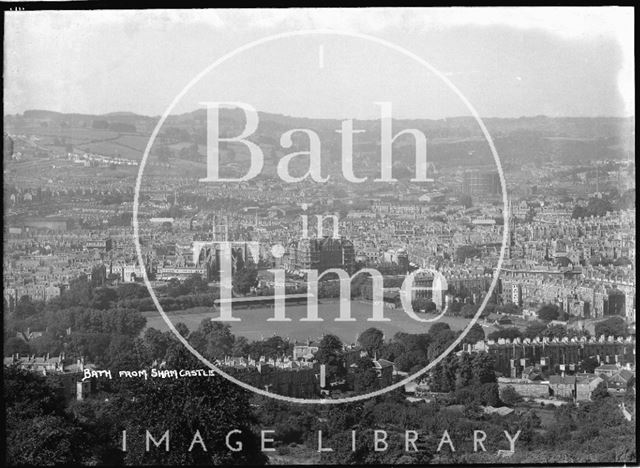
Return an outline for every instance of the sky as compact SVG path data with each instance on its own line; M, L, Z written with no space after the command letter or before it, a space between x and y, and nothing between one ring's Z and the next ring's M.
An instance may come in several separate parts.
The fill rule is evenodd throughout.
M634 114L634 37L633 9L616 7L562 8L459 8L279 9L255 10L126 10L5 12L4 108L7 115L34 109L93 114L126 111L153 116L194 110L207 101L238 101L250 104L258 110L296 116L327 118L377 118L380 108L375 102L392 102L394 118L441 118L470 114L469 104L481 117L562 116L628 116ZM192 80L221 58L225 60L204 74L198 82ZM310 30L316 32L277 38L272 36Z

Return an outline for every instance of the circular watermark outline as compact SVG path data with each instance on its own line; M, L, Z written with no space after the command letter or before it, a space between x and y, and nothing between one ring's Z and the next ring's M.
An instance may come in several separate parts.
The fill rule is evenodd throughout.
M134 242L144 281L154 304L171 331L188 350L203 363L223 377L247 390L263 396L295 404L336 404L357 402L385 394L415 380L433 368L457 347L480 317L496 286L501 271L509 235L509 210L505 179L499 156L489 132L475 109L457 87L443 74L418 55L398 45L377 37L361 33L327 29L313 29L281 33L265 37L246 44L226 54L208 66L192 79L172 101L163 114L154 129L146 146L139 168L135 189L132 221ZM466 106L478 124L489 146L499 174L503 203L503 238L499 258L491 284L478 310L467 326L453 343L442 353L421 370L396 383L370 393L337 399L316 399L296 398L266 391L248 384L228 374L213 364L195 349L190 344L177 330L163 309L148 278L139 238L138 208L139 204L139 193L145 166L151 149L160 130L173 109L189 90L213 69L237 55L260 45L280 39L307 35L333 35L363 39L379 44L413 59L442 80Z

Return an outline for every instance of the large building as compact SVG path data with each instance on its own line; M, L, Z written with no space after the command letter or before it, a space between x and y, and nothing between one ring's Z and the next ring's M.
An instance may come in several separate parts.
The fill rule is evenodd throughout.
M390 249L383 253L383 260L388 263L392 263L398 265L403 273L406 273L409 269L409 258L406 249L402 248L396 249Z
M198 274L206 279L207 271L205 267L192 266L188 266L180 266L158 267L156 273L156 279L162 281L167 281L173 278L180 280L184 280L196 274Z
M92 239L85 242L84 246L85 250L97 250L103 252L110 252L113 248L113 241L109 237L104 239Z
M71 220L63 217L27 217L22 221L22 225L26 228L39 229L44 229L54 231L66 231L70 228Z
M620 316L625 316L626 311L625 306L625 294L621 291L617 289L611 289L607 296L606 302L604 306L604 315L607 316L613 315Z
M208 245L202 248L199 255L198 261L196 266L204 269L204 277L211 280L219 278L222 263L221 256L221 244L215 244L213 245ZM246 243L241 245L236 244L231 246L231 271L233 275L240 268L247 264L258 264L259 260L259 254L254 258L250 246Z
M290 270L317 270L319 275L328 269L337 268L343 269L351 275L355 272L355 253L353 243L345 238L334 238L326 236L322 238L303 239L292 242L289 246L289 254L288 265Z

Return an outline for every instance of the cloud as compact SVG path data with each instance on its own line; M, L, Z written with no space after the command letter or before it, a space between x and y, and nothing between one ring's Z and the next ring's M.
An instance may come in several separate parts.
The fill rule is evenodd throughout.
M26 27L33 31L74 29L80 32L84 29L102 26L117 26L132 30L143 28L163 28L173 25L185 25L204 24L217 28L224 28L225 24L218 10L205 9L197 10L172 10L153 9L149 10L115 10L61 11L6 12L7 24Z
M448 7L444 8L372 8L324 9L286 9L256 10L236 12L221 11L221 17L239 27L263 30L267 34L285 30L318 29L331 29L375 34L391 29L418 32L426 32L471 26L490 27L503 27L544 32L566 40L582 40L599 39L603 37L614 38L619 44L622 56L622 65L618 73L618 87L628 115L633 115L635 107L634 42L633 8L627 7Z
M631 30L633 14L632 8L613 7L475 7L446 7L442 8L319 8L303 9L299 8L256 10L220 10L220 17L234 23L236 27L271 29L301 29L324 28L347 30L357 30L361 32L381 31L388 28L401 27L406 29L427 31L460 26L503 26L522 29L538 29L567 38L607 35L616 35L621 24L631 19Z
M182 49L191 45L189 59L196 59L198 49L193 46L211 38L213 54L230 50L251 40L281 32L308 29L331 29L376 35L395 42L405 37L420 49L421 34L450 30L465 43L465 28L473 34L473 28L486 27L495 32L491 39L499 50L503 28L547 33L562 41L590 44L618 41L621 58L620 68L616 70L618 91L622 97L627 115L634 114L634 26L633 9L620 7L523 7L476 8L452 7L443 8L312 8L208 10L204 9L180 10L118 10L6 12L5 21L5 88L20 102L29 97L28 83L41 84L37 79L41 74L51 81L62 82L70 75L83 76L84 69L98 69L95 63L100 60L110 63L120 60L139 63L138 56L160 58L164 55L186 57ZM455 76L477 72L462 71L459 64L451 63L446 75ZM531 77L518 71L524 85Z

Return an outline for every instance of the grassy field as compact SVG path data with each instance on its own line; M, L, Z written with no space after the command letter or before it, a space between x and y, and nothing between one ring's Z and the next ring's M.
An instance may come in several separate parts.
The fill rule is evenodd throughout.
M338 302L324 302L319 304L319 317L325 320L321 322L301 322L300 318L306 317L306 306L288 306L285 314L291 318L292 322L267 322L268 318L273 316L273 310L268 308L240 309L234 310L233 315L241 319L241 322L229 322L233 334L245 337L250 340L258 340L277 335L299 341L320 339L324 334L333 334L339 336L345 343L353 343L362 331L372 326L383 331L386 339L398 332L417 333L426 333L434 322L426 323L417 322L411 318L401 309L395 310L385 309L385 316L392 320L388 322L370 322L366 320L371 316L372 305L352 300L351 307L351 316L357 320L353 322L338 322L334 320L338 315ZM167 314L174 324L182 322L191 330L195 330L204 319L210 319L219 314L208 308L198 307L181 311L169 312ZM169 328L158 312L144 312L147 319L147 328L155 328L165 332ZM445 316L439 321L448 323L453 330L460 330L468 325L469 319ZM493 328L484 328L486 334L492 332ZM421 317L434 317L421 314Z

